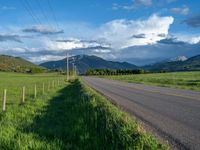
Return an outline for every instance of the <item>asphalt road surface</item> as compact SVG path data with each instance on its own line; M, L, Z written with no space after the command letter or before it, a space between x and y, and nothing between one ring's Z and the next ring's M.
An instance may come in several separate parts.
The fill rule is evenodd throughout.
M171 143L178 149L189 149L200 150L200 92L197 92L189 90L184 90L168 88L152 86L148 86L140 84L122 82L105 79L90 77L81 77L86 84L110 99L114 103L121 107L129 113L137 118L146 124L150 127L160 135L166 139Z

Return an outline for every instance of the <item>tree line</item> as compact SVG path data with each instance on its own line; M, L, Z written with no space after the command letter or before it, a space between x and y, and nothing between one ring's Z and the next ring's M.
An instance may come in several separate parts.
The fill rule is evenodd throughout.
M89 75L87 76L92 75L124 75L137 74L141 74L150 73L148 72L143 69L90 69L86 71L86 75Z

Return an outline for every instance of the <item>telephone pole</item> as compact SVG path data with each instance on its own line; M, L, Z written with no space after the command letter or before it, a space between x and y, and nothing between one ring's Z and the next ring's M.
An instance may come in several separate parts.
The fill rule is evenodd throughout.
M69 79L69 60L68 51L67 54L67 82Z

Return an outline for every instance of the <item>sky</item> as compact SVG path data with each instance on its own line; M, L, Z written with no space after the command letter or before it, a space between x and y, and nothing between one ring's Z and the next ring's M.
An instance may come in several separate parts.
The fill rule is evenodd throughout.
M126 61L138 65L143 65L171 59L180 56L190 57L200 54L200 0L83 0L8 0L0 0L0 54L16 56L22 57L35 63L39 63L54 60L59 60L64 58L67 51L71 56L81 54L98 56L108 60L119 61Z

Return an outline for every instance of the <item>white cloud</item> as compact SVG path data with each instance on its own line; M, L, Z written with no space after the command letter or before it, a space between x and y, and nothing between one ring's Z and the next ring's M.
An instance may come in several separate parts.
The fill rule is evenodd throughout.
M49 50L65 50L82 49L88 48L99 47L105 47L109 48L109 45L108 44L95 41L89 41L83 40L72 38L71 38L67 40L48 41L46 41L46 48L47 46Z
M41 63L39 62L51 61L49 60L53 61L60 60L65 58L65 56L61 56L49 55L45 55L43 56L29 57L29 58L32 62Z
M61 35L57 36L35 36L31 38L22 38L23 43L15 42L8 40L1 42L0 52L5 54L12 55L21 56L30 60L34 62L41 62L53 60L58 60L64 58L65 50L71 50L70 54L76 55L79 54L83 54L96 55L108 59L118 60L121 58L122 61L126 60L130 60L131 63L138 59L145 62L147 59L156 60L162 56L171 57L175 57L176 55L195 54L199 50L197 46L200 41L200 37L197 33L196 35L187 33L178 34L172 33L176 39L180 44L162 44L157 41L170 37L169 29L174 20L173 16L161 16L154 14L145 19L138 19L134 20L120 19L110 21L99 26L81 25L80 26L76 25L67 24L63 24L62 28L69 32L67 32ZM0 32L1 30L6 33L4 34L11 33L18 35L22 35L22 33L24 37L28 34L23 32L20 28L10 28L6 31L0 27ZM185 45L181 46L181 41L187 42L185 47ZM62 41L63 37L66 40Z
M144 20L127 20L123 19L119 20L114 20L103 25L100 29L96 38L103 39L109 43L111 43L112 47L116 49L119 49L132 46L139 45L146 45L155 43L160 40L166 38L158 35L167 35L171 24L172 24L174 19L171 16L161 17L155 14ZM144 38L134 38L133 35L138 35L141 34L145 35Z
M191 44L196 44L200 42L200 36L198 35L191 35L187 34L189 35L185 34L178 33L173 35L175 35L175 38L176 36L178 40L181 41Z
M187 6L185 6L181 7L171 8L170 11L171 12L175 14L184 15L188 15L190 10L189 9Z
M108 49L96 49L92 52L101 53L110 53L112 51Z
M122 9L126 10L130 10L135 9L141 6L148 7L150 7L152 4L152 0L132 0L132 3L130 4L125 5L115 4L117 3L113 4L112 9L115 10Z
M26 49L21 47L13 47L15 48L11 48L10 50L15 51L21 53L26 52Z

